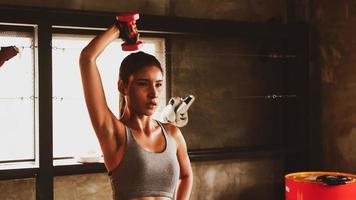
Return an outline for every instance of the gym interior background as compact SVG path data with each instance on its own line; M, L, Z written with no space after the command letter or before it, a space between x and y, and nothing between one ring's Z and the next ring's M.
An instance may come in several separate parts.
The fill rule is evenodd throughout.
M16 167L16 163L0 162L0 199L111 199L111 188L103 164L88 164L82 165L70 163L53 166L52 155L53 151L52 100L52 60L50 40L54 32L66 33L64 26L104 28L118 11L138 11L142 17L138 22L143 36L165 38L164 52L167 75L167 97L192 94L197 98L189 111L190 119L188 126L182 129L187 141L194 173L194 183L191 200L228 199L284 199L284 175L291 172L306 171L335 171L356 173L356 115L356 70L354 66L356 62L356 27L356 0L323 0L319 1L305 0L176 0L141 0L121 1L109 0L103 1L85 0L51 1L29 0L0 0L0 23L38 24L38 58L39 72L39 127L37 161L40 167ZM1 25L8 31L9 26Z

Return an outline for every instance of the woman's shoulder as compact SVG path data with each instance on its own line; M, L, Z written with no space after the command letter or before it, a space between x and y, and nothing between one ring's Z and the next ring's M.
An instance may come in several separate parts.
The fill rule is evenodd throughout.
M162 124L167 131L168 133L172 135L172 134L176 134L179 130L180 129L175 126L169 123L162 123Z
M183 135L179 128L174 125L170 124L165 124L162 126L164 126L168 133L173 139L174 140L177 147L177 151L186 151L187 147L186 148L186 143Z
M182 133L179 128L172 124L166 123L168 124L163 124L163 125L166 130L168 134L174 138L178 138L178 137L182 136Z

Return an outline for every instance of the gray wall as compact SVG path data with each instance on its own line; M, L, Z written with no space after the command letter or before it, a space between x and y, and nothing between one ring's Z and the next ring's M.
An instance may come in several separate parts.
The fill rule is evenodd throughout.
M257 94L260 88L248 88L258 84L268 87L275 87L271 85L266 85L262 82L243 85L239 85L237 90L236 86L244 81L236 81L235 77L244 78L242 71L246 74L255 72L254 77L262 76L262 72L252 67L258 67L256 61L251 61L245 58L240 60L235 54L239 52L240 48L247 48L252 41L236 41L235 45L229 45L233 53L223 57L227 49L220 45L228 41L216 38L206 38L206 40L182 40L182 38L172 38L172 53L174 57L172 61L172 69L181 75L172 79L172 95L183 95L193 92L197 97L197 101L192 108L192 113L205 109L211 116L191 116L191 130L202 132L198 127L203 127L213 119L216 123L216 129L221 129L219 133L210 132L205 138L194 138L194 133L187 133L189 148L223 147L250 144L256 144L264 138L268 140L268 136L258 129L268 124L260 122L261 127L255 127L256 138L252 138L247 135L236 135L236 128L241 134L252 128L251 124L243 125L244 120L250 124L255 116L245 116L239 119L236 112L225 113L226 109L240 110L257 109L251 106L237 108L234 103L234 98L241 94L246 95ZM112 12L127 11L137 11L146 14L200 18L225 19L251 22L256 21L267 21L273 19L284 20L286 15L286 0L278 0L265 1L257 0L181 0L177 1L169 0L146 1L138 0L125 1L111 0L102 1L88 0L57 1L27 0L2 0L1 4L48 7L97 11L108 11ZM274 199L283 192L282 183L276 183L283 175L283 161L276 159L252 159L208 162L193 162L194 178L194 185L191 199ZM55 177L55 199L74 199L98 197L104 199L111 198L110 188L106 173L84 175ZM26 189L22 189L21 181L0 181L0 185L13 185L11 193L0 194L0 199L12 199L12 195L17 194L19 199L29 199L28 190L34 199L34 181L25 184ZM214 136L214 134L225 134L229 136L211 146L208 136ZM241 120L240 124L233 121L225 121L226 116L228 120L237 119ZM212 50L209 40L218 48ZM249 70L236 66L252 66ZM210 91L215 91L216 95L212 96ZM219 76L226 76L230 79L224 79ZM227 99L223 96L233 97ZM219 107L214 104L219 103ZM198 51L203 49L207 51Z
M35 187L36 183L34 178L30 178L32 179L24 179L8 180L4 180L0 181L0 189L1 193L0 195L0 199L9 200L35 200L36 193L34 192L36 191Z
M229 160L205 162L197 162L193 163L194 179L193 189L191 199L194 200L226 200L224 199L239 200L266 199L282 199L280 195L283 189L275 180L283 176L283 161L278 159L253 159L249 160Z
M244 21L263 21L268 20L274 17L279 17L284 18L285 14L285 0L272 0L268 1L256 0L206 0L202 1L196 0L132 0L107 0L103 1L87 0L69 0L65 1L59 0L53 0L49 1L41 0L1 0L0 4L9 5L34 6L38 7L59 8L92 11L117 12L124 11L137 11L143 14L164 15L199 18L222 19L226 19Z
M321 165L325 170L350 172L351 173L356 173L356 107L356 70L355 66L356 60L356 28L354 25L356 22L356 6L355 1L342 0L338 1L328 0L311 1L310 10L313 10L310 15L310 22L312 30L312 46L311 64L314 78L319 80L320 94L321 103L319 109L321 133L315 139L314 144L320 148L319 154Z
M95 174L78 175L66 176L59 176L54 178L54 199L63 200L101 200L110 199L112 196L110 182L106 173L99 173Z
M284 109L282 104L266 100L262 96L270 94L282 94L285 79L284 72L285 66L278 60L267 59L261 56L261 47L268 43L275 44L279 41L268 41L260 39L232 38L223 38L183 36L176 36L171 38L172 68L172 90L173 96L185 96L191 93L197 98L190 111L190 124L182 129L188 144L188 149L220 148L229 147L242 147L275 144L283 144L283 137Z
M262 199L276 199L276 193L280 194L283 188L274 181L283 175L283 161L278 159L253 159L249 160L228 160L220 161L198 162L192 163L194 178L193 188L191 200L203 200L237 199L241 200ZM59 200L102 200L111 199L112 194L109 180L106 173L98 173L96 174L76 175L55 177L54 182L54 199ZM5 200L35 200L35 179L20 179L14 180L0 181L0 199Z

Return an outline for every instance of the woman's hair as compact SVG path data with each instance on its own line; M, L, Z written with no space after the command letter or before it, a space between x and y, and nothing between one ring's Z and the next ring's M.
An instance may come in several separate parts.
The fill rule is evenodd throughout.
M124 84L127 84L130 76L131 75L143 68L149 66L157 66L163 74L163 70L159 61L152 55L139 51L140 52L132 53L126 57L124 59L121 64L119 72L119 79L123 81Z

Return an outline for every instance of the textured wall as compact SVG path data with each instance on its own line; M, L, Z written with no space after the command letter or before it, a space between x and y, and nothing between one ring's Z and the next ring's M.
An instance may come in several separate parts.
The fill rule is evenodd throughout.
M264 98L265 95L274 94L283 94L286 66L282 60L263 57L268 54L264 46L271 43L277 45L279 41L268 41L264 39L197 37L176 36L171 38L171 42L172 88L172 96L185 96L190 93L197 97L191 109L190 124L182 129L188 143L189 149L253 146L283 143L284 119L285 110L283 101L271 101Z
M163 15L198 18L223 19L246 21L265 21L273 19L284 20L285 16L286 6L285 0L271 0L267 1L259 0L206 0L202 1L196 0L132 0L105 0L105 2L93 0L66 0L68 1L54 0L49 1L43 0L1 0L0 4L9 5L32 6L40 7L57 8L82 10L93 11L120 12L121 11L137 11L144 14Z
M57 200L104 200L112 198L112 193L109 179L106 173L98 173L96 174L77 175L69 176L63 176L55 177L54 182L54 199Z
M170 48L172 79L172 96L185 96L190 93L196 96L196 101L190 110L190 122L187 127L182 128L189 149L220 148L229 147L244 147L284 145L286 138L291 139L286 148L294 149L302 148L305 141L305 132L301 121L304 108L300 107L302 96L298 88L305 86L298 81L304 80L307 73L306 67L300 65L304 57L299 51L290 53L296 59L274 59L267 56L271 53L284 52L285 48L280 39L252 38L228 38L193 36L171 36L169 42ZM228 162L202 162L193 166L200 166L195 175L197 180L194 184L193 198L200 199L283 199L283 186L276 183L283 183L283 173L287 168L282 161L276 162L271 158L262 162L257 162L253 160L237 161L233 164ZM296 97L277 100L271 100L264 97L272 94L288 94ZM294 166L303 166L305 159L301 157L291 157ZM280 169L279 173L266 173L272 176L266 177L264 172L276 168ZM247 177L263 182L253 181L240 181ZM239 172L246 171L245 175ZM288 168L289 171L295 168Z
M9 5L29 6L50 8L63 9L70 9L92 11L117 12L128 11L137 11L144 14L166 15L169 4L169 0L156 0L152 1L148 0L129 0L131 1L123 0L107 0L103 1L89 0L69 0L65 1L59 0L53 0L49 1L45 0L33 0L29 1L25 0L13 0L15 1L7 0L1 0L0 4Z
M322 146L323 165L326 170L330 170L350 172L356 173L356 80L356 70L355 66L356 62L356 29L355 25L356 21L356 2L345 0L336 1L330 0L323 0L321 1L312 1L311 8L314 12L311 16L310 21L312 25L315 49L314 62L314 67L320 69L321 89L321 134L320 138Z
M249 200L254 199L275 200L277 196L281 194L282 187L281 182L277 183L275 181L277 178L283 176L283 161L278 159L272 160L261 159L257 160L231 160L204 162L197 162L193 163L194 181L191 200L220 200L224 199L235 200ZM54 182L55 194L55 200L98 200L110 200L112 194L109 179L106 173L100 173L98 174L93 174L56 177Z
M231 20L248 21L265 21L273 19L284 20L285 8L285 0L272 0L268 1L260 0L207 0L203 1L195 0L181 0L177 1L171 0L170 14L174 16L190 17L195 18L227 19Z
M251 200L255 199L274 200L284 198L281 196L283 188L282 183L274 181L283 175L283 161L278 159L270 160L258 159L260 160L228 160L222 161L200 162L193 163L194 181L191 200L223 200L227 199L232 200Z
M4 180L0 181L0 199L3 200L35 200L35 179L17 179L15 180Z

